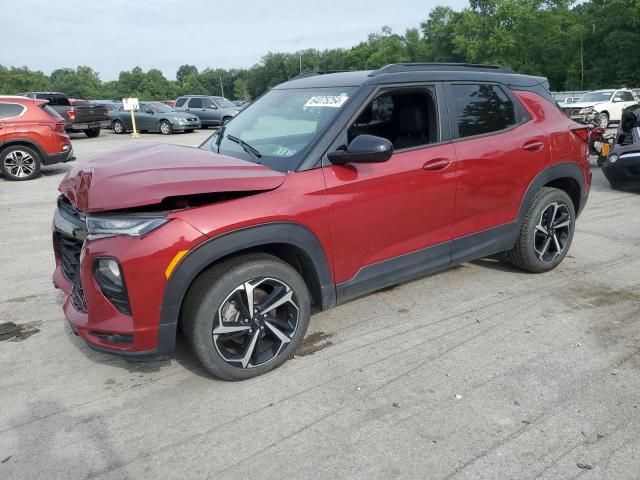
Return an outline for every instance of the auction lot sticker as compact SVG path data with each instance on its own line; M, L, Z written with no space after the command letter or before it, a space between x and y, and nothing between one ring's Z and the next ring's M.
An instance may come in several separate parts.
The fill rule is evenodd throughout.
M315 96L310 98L303 107L324 107L339 108L348 100L348 96L340 95L338 96Z

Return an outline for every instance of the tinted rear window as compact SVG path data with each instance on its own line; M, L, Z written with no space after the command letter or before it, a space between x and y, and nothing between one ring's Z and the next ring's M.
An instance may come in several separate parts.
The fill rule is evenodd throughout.
M203 107L202 98L192 98L191 100L190 98L189 105L188 103L189 108L201 108Z
M25 108L25 107L19 104L11 103L0 103L0 120L18 116L21 115Z
M61 95L51 94L46 94L40 93L35 95L37 99L47 100L50 105L59 106L70 106L70 102L65 96Z
M175 104L176 107L180 107L184 105L187 100L188 99L183 97L178 99Z
M516 124L515 107L509 98L500 87L493 85L481 85L464 84L451 86L455 104L459 137L466 137L500 131Z

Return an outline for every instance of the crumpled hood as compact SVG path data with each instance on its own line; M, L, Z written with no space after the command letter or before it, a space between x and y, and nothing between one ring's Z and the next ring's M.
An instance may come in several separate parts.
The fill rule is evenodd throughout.
M265 191L275 189L283 183L286 174L269 169L265 166L195 148L155 143L147 143L115 150L73 167L60 183L59 190L79 209L85 212L97 212L138 207L157 204L166 198L186 195L227 192Z
M567 104L562 106L563 109L572 108L577 108L594 107L598 105L604 103L608 103L606 102L575 102L577 103L573 103Z

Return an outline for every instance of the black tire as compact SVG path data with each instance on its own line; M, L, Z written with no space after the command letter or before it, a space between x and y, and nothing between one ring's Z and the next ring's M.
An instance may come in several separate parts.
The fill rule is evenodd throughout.
M607 128L609 123L609 115L605 112L603 112L597 115L597 124L602 128Z
M221 124L223 126L227 124L231 119L231 117L224 117Z
M513 249L507 252L509 260L514 266L533 273L540 273L550 271L559 265L566 255L570 247L575 228L575 209L571 198L564 191L554 188L544 187L537 191L531 204L528 209L523 222L518 240Z
M248 379L268 372L278 367L290 357L303 339L308 326L310 315L310 296L305 282L295 269L273 256L266 254L251 254L230 259L212 267L197 278L185 298L183 311L181 317L182 329L196 355L208 371L217 378L232 381ZM291 302L285 302L264 316L259 313L262 303L252 301L254 318L249 319L241 314L248 309L246 281L255 286L256 291L260 290L266 282L277 282L287 288L275 287L290 296ZM277 322L283 334L282 321L288 326L294 322L296 314L295 326L286 337L291 341L283 342L270 330L275 325L268 322ZM231 326L221 323L221 313L230 305L234 315ZM221 353L229 354L226 346L230 343L242 352L235 354L244 357L230 360ZM214 328L220 332L220 328L232 328L234 333L223 333L215 335ZM263 293L266 302L270 297L268 291ZM252 299L261 299L258 295L252 295ZM235 290L240 297L232 296Z
M604 156L598 153L596 161L598 167L602 167L604 164L606 160L606 156Z
M119 120L115 120L112 124L112 130L117 134L125 134L126 132L126 127L123 122Z
M186 128L185 133L193 133L194 130L192 129L187 129Z
M99 127L95 127L97 128L92 128L84 130L85 135L90 138L94 138L99 136L101 131Z
M161 134L166 135L174 134L173 133L173 128L170 122L166 120L162 120L159 124L158 126L158 130Z
M23 181L30 180L39 176L42 162L41 155L35 149L21 145L10 146L0 151L0 170L5 179L13 181Z
M201 124L200 128L203 129L208 129L208 125Z

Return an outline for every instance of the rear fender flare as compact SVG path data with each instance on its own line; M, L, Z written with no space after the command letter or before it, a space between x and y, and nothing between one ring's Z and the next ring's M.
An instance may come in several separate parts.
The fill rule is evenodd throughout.
M581 211L585 203L585 195L584 188L585 180L583 171L577 163L567 162L551 166L540 172L531 182L522 200L518 217L518 223L521 225L537 191L541 188L553 181L565 178L569 178L574 180L579 184L581 194L579 204L576 210L577 215Z

